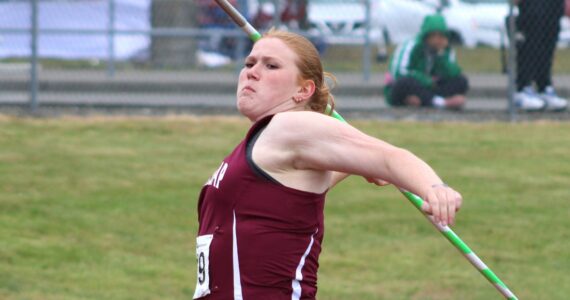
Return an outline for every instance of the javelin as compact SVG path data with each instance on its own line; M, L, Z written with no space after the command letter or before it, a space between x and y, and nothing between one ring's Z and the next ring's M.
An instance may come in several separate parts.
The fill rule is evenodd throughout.
M508 300L519 300L493 271L482 261L458 235L454 233L452 229L448 226L443 226L436 222L434 218L421 209L424 204L424 200L414 194L403 189L399 188L402 193L444 236L452 245L456 247L473 266ZM245 17L226 0L214 0L230 17L250 38L254 42L258 41L262 36L245 18ZM340 114L333 110L331 116L347 124ZM330 111L330 106L328 106L326 111Z

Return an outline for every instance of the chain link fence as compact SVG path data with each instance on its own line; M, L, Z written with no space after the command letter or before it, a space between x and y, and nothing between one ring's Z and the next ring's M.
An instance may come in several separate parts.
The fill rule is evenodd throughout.
M236 75L252 44L212 0L0 0L0 105L25 107L33 111L43 106L64 107L153 107L194 108L214 111L233 109ZM340 107L368 110L385 108L382 91L389 60L397 46L418 35L423 17L438 12L445 16L459 64L472 83L469 98L474 107L505 111L514 100L516 93L532 84L538 93L544 90L543 86L552 84L561 96L570 96L570 20L564 16L564 0L230 0L260 32L275 27L301 33L310 38L321 54L326 69L338 75L341 88L337 91ZM550 70L554 76L551 82L541 77Z

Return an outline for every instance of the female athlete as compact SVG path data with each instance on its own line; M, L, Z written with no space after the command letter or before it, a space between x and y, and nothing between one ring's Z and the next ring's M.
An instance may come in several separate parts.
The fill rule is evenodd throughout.
M333 105L319 56L314 46L305 38L297 34L272 30L255 44L239 76L237 95L237 109L253 123L245 138L222 162L219 168L203 187L198 203L199 227L197 242L198 272L194 299L250 300L315 299L317 291L317 272L324 231L323 210L327 191L349 174L362 176L371 182L380 185L390 183L419 195L426 201L423 209L444 225L453 224L462 202L460 194L446 185L426 163L408 151L394 146L360 131L325 114L327 104Z

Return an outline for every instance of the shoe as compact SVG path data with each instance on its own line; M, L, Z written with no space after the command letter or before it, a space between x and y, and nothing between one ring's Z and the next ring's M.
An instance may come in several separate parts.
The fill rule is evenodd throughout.
M541 98L536 93L532 87L526 87L521 91L516 93L514 97L515 104L520 110L527 111L538 111L543 110L546 106L546 102Z
M435 95L432 99L432 106L439 109L442 109L446 107L446 102L445 98Z
M546 106L546 110L553 111L562 111L566 109L568 105L568 101L558 96L552 86L548 86L543 93L540 94L541 99L545 100Z

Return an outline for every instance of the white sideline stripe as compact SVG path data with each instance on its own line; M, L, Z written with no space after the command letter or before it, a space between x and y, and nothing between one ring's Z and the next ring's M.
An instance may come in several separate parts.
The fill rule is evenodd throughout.
M483 270L488 269L488 266L476 255L472 252L473 253L465 254L465 255L479 270Z
M312 236L311 234L311 237L310 242L299 263L296 270L295 278L292 282L292 286L293 292L291 298L293 300L299 300L301 296L302 290L300 284L300 282L303 278L302 271L303 265L304 267L306 257L307 257L310 252L311 249L314 242L314 235L318 233L318 228Z
M240 276L239 261L237 246L236 222L235 210L233 212L233 229L232 227L233 241L232 245L233 250L233 254L232 258L233 264L233 275L234 295L234 300L243 300L241 282Z

